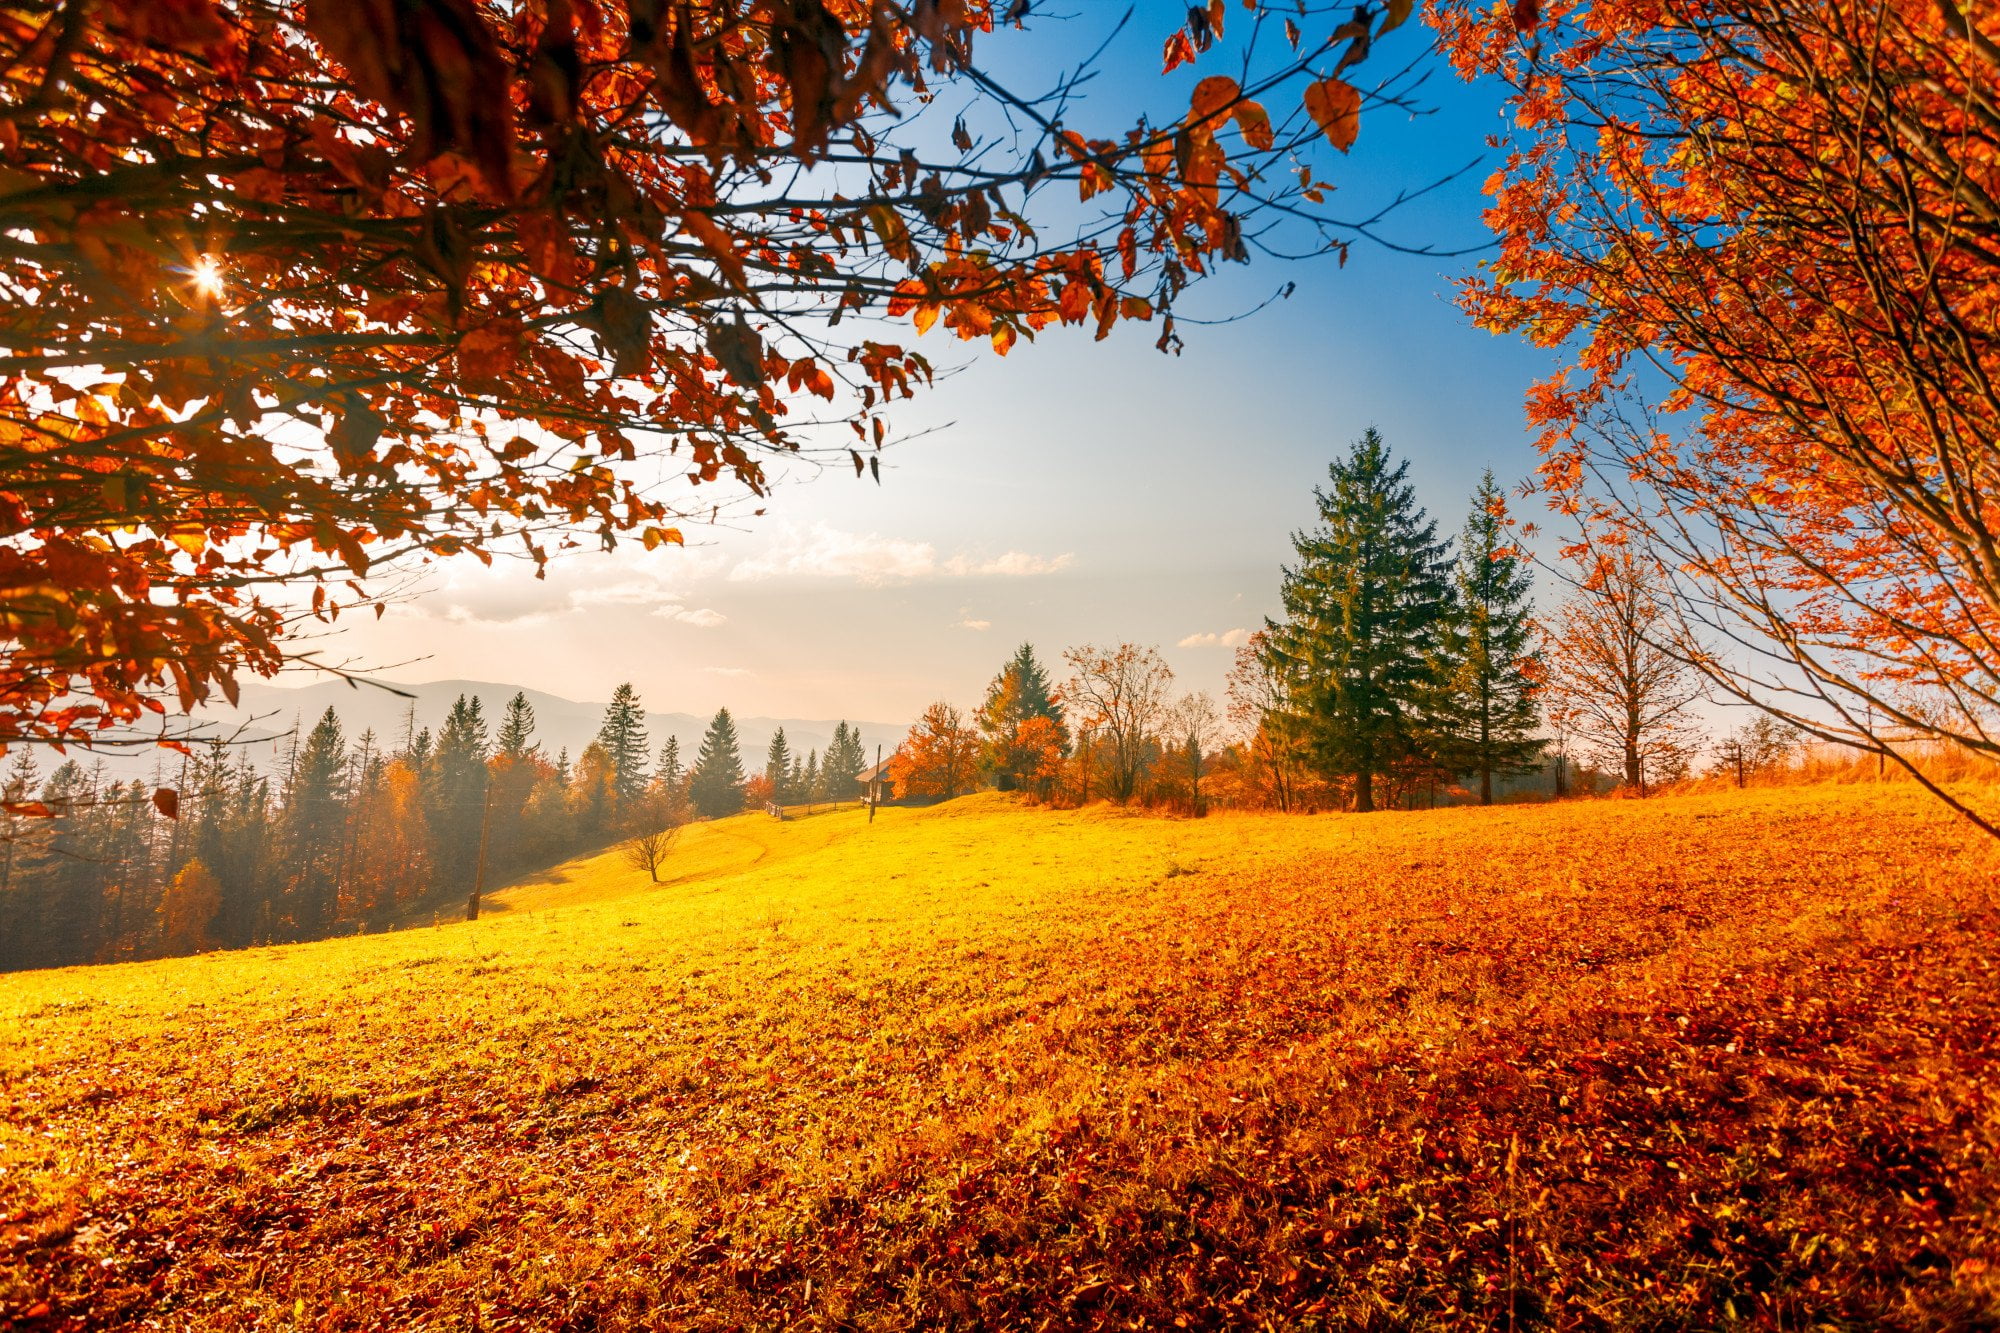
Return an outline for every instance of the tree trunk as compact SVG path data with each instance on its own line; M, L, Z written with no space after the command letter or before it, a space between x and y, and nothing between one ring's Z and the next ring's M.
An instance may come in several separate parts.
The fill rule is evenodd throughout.
M1493 794L1492 773L1490 768L1482 768L1481 773L1480 800L1481 806L1490 806L1493 802Z
M1355 809L1357 813L1373 812L1375 808L1373 789L1373 772L1364 768L1355 775L1356 779Z

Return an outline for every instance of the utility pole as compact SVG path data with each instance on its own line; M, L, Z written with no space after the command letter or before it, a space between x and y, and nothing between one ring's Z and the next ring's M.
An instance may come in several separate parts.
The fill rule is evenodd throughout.
M882 779L881 767L882 759L882 746L878 742L878 750L876 770L870 784L869 793L869 824L874 820L876 807L879 803L880 786Z
M467 921L475 921L479 918L485 871L490 820L492 785L489 776L484 795L475 871L475 883L468 898L466 917Z

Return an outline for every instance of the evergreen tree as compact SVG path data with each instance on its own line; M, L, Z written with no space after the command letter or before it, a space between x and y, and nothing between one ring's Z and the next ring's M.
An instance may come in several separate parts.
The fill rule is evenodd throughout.
M526 761L538 751L539 747L533 738L536 722L534 710L525 697L525 692L518 692L509 700L496 741L495 755L516 764Z
M1013 790L1025 785L1046 752L1047 729L1036 728L1025 736L1029 741L1039 737L1044 743L1037 745L1023 744L1022 724L1037 717L1052 723L1058 749L1068 752L1067 724L1046 673L1034 654L1033 645L1023 642L992 681L976 719L981 736L981 764L1000 790Z
M678 737L670 734L662 744L656 769L655 778L662 788L670 794L679 792L686 778L686 773L680 757Z
M639 698L631 685L627 682L616 687L595 742L602 746L611 769L614 800L622 806L638 800L645 793L648 739Z
M1447 754L1458 772L1478 775L1480 804L1492 804L1494 777L1533 771L1544 744L1533 736L1539 720L1532 675L1530 577L1526 564L1507 544L1504 520L1504 496L1488 470L1475 494L1460 544L1455 577L1455 609L1447 631L1444 657L1451 669L1445 706L1451 733Z
M1329 465L1330 488L1314 488L1320 527L1292 535L1300 563L1283 571L1283 621L1268 623L1268 644L1286 678L1297 683L1292 707L1303 723L1311 749L1324 772L1352 779L1355 810L1375 809L1375 781L1400 761L1420 753L1436 707L1444 632L1450 608L1447 542L1440 542L1406 479L1408 463L1393 463L1380 435L1371 427L1345 458Z
M544 767L539 745L534 739L535 713L522 692L517 692L508 702L497 738L491 770L491 796L488 820L488 866L514 866L522 860L523 839L522 814Z
M303 744L295 748L290 781L285 797L285 851L291 895L291 922L296 939L322 938L337 918L338 879L348 816L347 752L342 728L335 710L329 706Z
M789 804L793 798L794 786L793 760L784 731L781 726L775 732L767 750L767 759L764 775L771 785L772 800L780 805Z
M481 827L486 818L488 735L479 698L462 695L456 699L438 736L430 758L427 813L437 880L453 889L469 889L475 875Z
M705 734L690 779L689 797L693 805L703 816L712 818L737 813L743 808L743 773L735 728L728 709L719 710Z
M824 794L818 752L810 749L800 780L799 793L800 798L809 802L824 799Z
M827 798L836 801L856 798L861 794L859 776L868 766L859 732L843 720L837 724L833 738L822 761L821 772Z

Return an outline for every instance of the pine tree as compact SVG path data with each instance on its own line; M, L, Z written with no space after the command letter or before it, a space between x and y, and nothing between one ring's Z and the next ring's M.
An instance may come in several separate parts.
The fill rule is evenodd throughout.
M818 750L810 750L800 780L799 797L811 803L824 798Z
M460 695L456 700L438 734L431 758L428 815L437 880L454 889L469 888L475 876L481 827L486 818L488 735L479 698Z
M540 747L533 739L536 722L534 710L527 700L524 692L518 692L509 700L496 741L496 756L517 764L524 762L536 753Z
M1060 706L1056 703L1047 674L1035 656L1032 644L1022 643L992 682L976 719L982 739L981 764L1000 790L1013 790L1025 786L1046 753L1047 729L1037 728L1029 736L1044 741L1039 745L1023 745L1022 724L1035 717L1051 722L1059 751L1068 751L1068 729Z
M595 741L603 747L611 768L614 799L621 806L638 800L645 793L648 741L643 712L638 697L629 682L617 686Z
M1408 463L1393 463L1381 436L1371 427L1345 458L1329 465L1330 488L1314 488L1320 527L1292 535L1300 563L1283 571L1282 596L1285 620L1268 624L1269 646L1298 692L1292 706L1305 725L1309 746L1324 771L1352 779L1356 811L1375 809L1375 780L1398 762L1420 752L1437 696L1440 654L1449 607L1448 542L1440 542L1406 479Z
M338 876L348 817L347 754L343 731L335 709L329 707L301 746L296 747L289 786L285 796L285 851L292 902L291 919L296 939L322 938L337 918Z
M680 756L678 737L670 734L662 744L656 769L655 778L659 785L670 794L679 792L684 782L686 775Z
M771 785L772 800L779 805L790 804L793 797L794 785L793 760L784 731L781 726L775 732L769 745L764 775Z
M1451 666L1445 708L1451 733L1447 753L1458 772L1478 775L1480 804L1492 804L1494 777L1533 771L1544 744L1533 736L1539 720L1530 647L1532 635L1529 570L1506 541L1504 496L1489 469L1478 488L1460 542L1455 581L1454 613L1447 628L1444 658Z
M740 812L743 807L743 773L735 728L728 709L719 710L705 734L690 779L689 797L692 803L703 816L713 818Z
M856 798L861 794L859 775L869 766L858 730L843 721L837 724L833 738L822 761L822 778L827 798L836 801Z

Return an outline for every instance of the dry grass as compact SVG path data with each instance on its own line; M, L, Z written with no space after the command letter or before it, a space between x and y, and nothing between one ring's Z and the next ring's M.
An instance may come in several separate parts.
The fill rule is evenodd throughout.
M502 894L489 920L314 945L0 978L0 1317L30 1328L1211 1327L2000 1327L1995 857L1908 786L1866 785L1405 815L1167 819L1023 810L990 796L919 812L738 819L690 830L661 889L607 855Z

